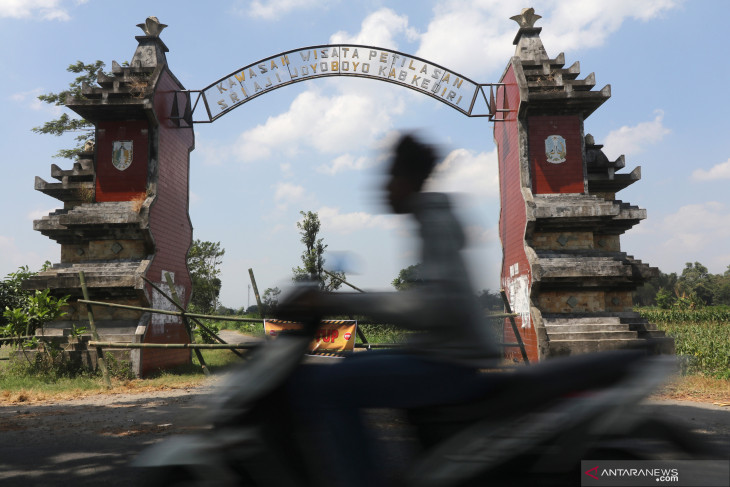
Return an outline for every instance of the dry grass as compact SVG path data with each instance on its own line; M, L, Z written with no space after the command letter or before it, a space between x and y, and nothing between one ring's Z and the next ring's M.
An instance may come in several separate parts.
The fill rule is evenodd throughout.
M100 381L98 389L68 389L57 391L43 391L31 389L13 390L6 390L0 391L0 405L23 404L32 404L79 399L101 395L140 394L145 394L180 389L190 389L200 385L205 381L205 376L179 377L172 379L168 376L151 379L120 380L112 380L112 388L108 390L104 388Z
M730 405L730 380L707 377L700 375L687 375L677 377L666 385L656 393L651 396L654 399L663 399L686 400L712 403L718 405Z

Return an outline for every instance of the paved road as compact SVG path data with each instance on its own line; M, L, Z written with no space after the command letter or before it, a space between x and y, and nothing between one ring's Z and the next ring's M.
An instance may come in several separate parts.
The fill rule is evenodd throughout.
M212 384L189 390L178 390L134 395L100 396L79 400L35 405L12 405L0 406L0 486L132 486L140 482L140 474L129 467L130 461L148 446L172 434L190 432L200 427L195 425L206 409L206 399L215 393ZM641 407L653 407L661 414L685 424L714 443L730 456L730 408L686 401L656 401ZM380 410L372 412L370 419L377 427L380 436L389 438L392 444L405 439L406 429L391 413ZM232 342L240 340L226 336Z

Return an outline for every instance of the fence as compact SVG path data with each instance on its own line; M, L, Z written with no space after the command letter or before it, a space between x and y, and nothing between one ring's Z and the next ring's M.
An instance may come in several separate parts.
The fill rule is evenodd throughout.
M87 345L96 350L98 364L107 389L112 386L103 354L103 348L142 349L189 349L194 352L205 374L211 374L200 350L211 349L228 349L240 357L244 356L238 351L257 347L256 343L227 343L208 327L199 320L204 319L220 321L262 323L263 319L201 314L187 312L181 304L169 273L165 273L165 279L171 291L170 296L153 282L142 276L145 281L180 311L165 310L90 300L84 272L80 270L79 275L83 299L79 299L78 303L86 305L89 324L92 336ZM190 320L217 342L204 344L190 343L135 343L100 341L96 327L92 306L101 306L176 316L180 317L191 340L193 336ZM504 291L500 293L506 309L506 313L492 313L487 316L492 319L508 318L517 339L516 343L502 343L502 347L519 347L525 364L529 363L528 358L514 319L517 314L512 313ZM370 343L362 330L358 326L357 333L362 342L354 347L367 349L378 348L394 348L402 345L395 343ZM13 337L11 338L0 338L0 343L29 339L34 337ZM360 292L366 292L343 280L345 284Z

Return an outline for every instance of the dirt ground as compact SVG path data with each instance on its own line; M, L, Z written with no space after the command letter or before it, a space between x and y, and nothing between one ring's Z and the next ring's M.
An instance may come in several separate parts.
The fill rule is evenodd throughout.
M98 395L81 399L20 405L16 404L0 406L0 486L29 486L83 485L125 486L140 484L140 473L129 466L130 462L148 446L174 434L183 434L207 426L200 421L208 407L207 402L215 393L216 378L199 387L137 394ZM685 424L715 444L730 456L730 407L688 401L662 400L652 401L643 407L652 407L660 414ZM368 419L378 428L381 437L388 437L391 441L403 438L404 426L397 418L383 411L373 411Z

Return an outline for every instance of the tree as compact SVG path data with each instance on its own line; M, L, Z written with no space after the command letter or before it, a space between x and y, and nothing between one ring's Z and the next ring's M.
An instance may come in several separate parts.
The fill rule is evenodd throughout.
M262 306L264 309L264 315L269 315L274 314L278 305L278 300L281 290L277 287L272 288L267 288L264 292L262 299Z
M296 282L311 281L317 282L322 290L327 291L332 291L338 289L346 278L345 272L331 272L335 277L324 272L324 265L325 263L324 252L327 247L323 242L323 238L317 238L321 228L321 224L317 213L309 211L299 211L303 218L302 221L297 222L297 227L300 231L301 238L300 240L305 246L305 250L300 257L304 266L292 268L293 275L292 280Z
M690 295L694 294L706 304L711 305L713 298L713 275L709 273L708 269L699 262L690 263L688 262L677 281L677 288L678 294L686 295Z
M660 271L658 275L650 279L642 286L637 289L633 294L633 304L637 306L667 306L671 305L674 299L674 293L677 283L677 273L666 274ZM662 296L662 305L657 301L659 294L664 289Z
M192 282L192 294L190 303L193 310L205 313L210 313L216 309L222 284L220 278L220 267L225 250L221 248L220 242L203 241L196 239L188 252L187 263Z
M492 293L489 289L483 289L477 296L479 302L482 308L483 309L493 311L502 311L504 308L504 303L502 299L501 294L497 292Z
M76 146L71 149L62 149L53 157L59 157L71 159L75 159L83 149L86 143L94 139L94 124L84 119L72 118L64 113L58 118L47 122L42 126L32 128L33 132L41 134L50 134L60 136L68 132L78 132L76 139ZM84 64L81 60L68 66L67 71L78 75L73 82L69 84L69 89L56 93L49 93L38 96L39 101L57 106L65 106L66 98L70 96L79 99L83 99L82 89L84 84L92 85L96 83L98 75L103 72L105 65L102 61L98 60L91 64Z
M402 291L410 288L418 283L423 282L421 278L420 279L421 263L408 266L407 268L401 269L398 275L391 283L397 291Z
M730 264L723 275L716 275L715 284L713 291L713 304L720 305L730 305Z

